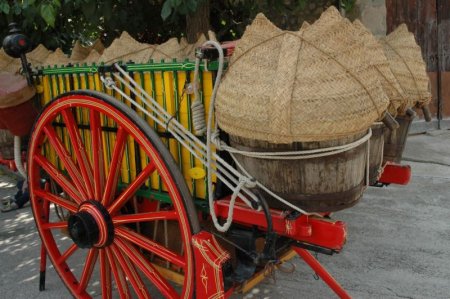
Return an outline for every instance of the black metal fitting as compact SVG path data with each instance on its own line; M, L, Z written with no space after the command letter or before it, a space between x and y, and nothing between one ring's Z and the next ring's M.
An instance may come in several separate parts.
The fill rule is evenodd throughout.
M10 31L8 35L4 38L2 45L5 53L14 58L20 58L21 60L23 71L26 77L28 85L32 87L33 83L31 72L31 68L27 61L25 54L31 50L31 42L27 36L21 33L21 31L16 23L10 23L9 26Z

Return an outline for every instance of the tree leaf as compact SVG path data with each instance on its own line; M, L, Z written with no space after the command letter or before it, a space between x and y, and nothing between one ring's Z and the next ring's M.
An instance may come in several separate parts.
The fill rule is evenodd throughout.
M54 28L55 23L55 19L56 13L55 8L50 4L42 4L41 7L40 12L41 16L50 27Z
M9 2L3 1L1 2L0 3L0 12L2 12L7 15L8 15L10 11L10 7L8 3Z
M172 8L171 5L170 0L166 0L163 5L162 7L161 14L162 19L165 20L170 16L172 12Z
M20 6L16 1L14 4L14 14L16 15L20 15L22 10Z
M187 9L191 12L195 12L199 3L196 2L198 1L189 0L191 1L187 1L186 6L187 4Z

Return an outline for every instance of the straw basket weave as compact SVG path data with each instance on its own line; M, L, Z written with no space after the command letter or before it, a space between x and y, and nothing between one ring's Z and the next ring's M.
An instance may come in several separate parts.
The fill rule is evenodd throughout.
M112 63L118 61L126 61L132 60L135 62L148 62L155 48L152 45L140 43L131 37L128 33L124 31L119 38L114 40L110 47L106 48L102 54L99 59L100 62L108 63Z
M391 115L395 117L397 114L397 109L404 104L407 100L405 95L397 80L391 70L387 59L384 52L383 47L373 35L358 19L353 22L355 28L358 33L358 37L366 44L367 50L367 55L372 58L374 67L375 67L379 74L379 78L383 89L390 100L388 110Z
M394 75L397 79L407 98L407 101L402 101L402 105L398 109L399 115L404 115L406 109L415 106L422 107L430 102L431 96L429 89L429 79L427 75L425 63L422 57L421 50L415 40L413 33L409 32L406 25L402 24L394 31L384 38L380 39L381 45L382 43L387 58L390 64L391 69Z
M19 59L15 59L6 54L3 49L0 49L0 71L12 73L18 73L21 66L20 61Z
M63 53L61 49L59 48L56 49L56 50L48 55L42 64L43 65L65 65L71 62L71 61L67 55Z
M27 54L28 61L34 66L43 65L43 64L46 59L51 53L51 51L41 44L39 44L34 50Z
M237 45L229 67L218 92L216 104L216 114L219 125L225 131L233 135L276 143L290 143L300 141L325 141L356 134L367 130L374 121L382 118L389 102L378 79L378 72L366 54L367 49L362 40L355 36L355 28L349 21L343 18L335 8L330 8L313 24L297 32L282 31L260 14L248 28Z
M76 41L73 48L71 53L70 58L73 61L81 61L85 59L89 55L92 50L92 48L90 47L86 47L82 45L81 45L80 41Z

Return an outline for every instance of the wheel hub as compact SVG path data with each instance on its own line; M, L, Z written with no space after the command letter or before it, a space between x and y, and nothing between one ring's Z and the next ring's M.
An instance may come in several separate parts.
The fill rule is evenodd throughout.
M111 217L105 207L95 200L88 200L81 204L77 213L71 215L68 220L68 228L69 234L74 243L81 248L90 248L94 247L101 248L110 245L114 238L114 228Z

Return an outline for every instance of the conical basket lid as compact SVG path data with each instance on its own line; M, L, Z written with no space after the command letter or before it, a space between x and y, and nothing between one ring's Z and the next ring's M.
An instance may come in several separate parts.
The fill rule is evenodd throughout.
M88 56L92 49L91 47L86 47L82 45L81 46L81 42L77 40L74 45L70 56L70 60L75 61L81 61L85 59Z
M431 94L429 90L429 78L426 72L426 65L422 57L421 50L416 41L413 33L409 32L406 25L402 24L394 31L387 36L380 39L391 68L392 72L398 81L408 100L400 109L399 113L402 115L405 109L413 106L421 107L429 103L431 99Z
M100 62L107 64L119 61L129 62L130 60L137 63L143 63L148 62L153 52L153 46L148 44L139 43L134 39L126 32L124 31L119 38L114 40L110 47L106 48L103 53L99 59Z
M94 49L95 50L100 54L104 53L105 47L101 41L102 40L98 39L97 40L96 39L90 48Z
M297 32L282 31L260 14L246 30L242 38L237 44L226 74L221 84L216 100L216 115L220 128L233 135L276 143L289 143L301 141L318 141L329 140L351 135L367 130L375 120L380 119L385 112L389 101L380 84L377 71L367 57L364 43L355 36L355 28L350 22L342 17L336 9L330 8L322 14L321 18L312 25Z
M2 48L0 50L0 71L11 73L17 73L19 70L21 66L20 60L19 59L15 59L6 54Z
M46 58L41 64L42 66L47 65L56 65L58 66L65 65L71 62L71 61L68 56L64 54L60 48L57 48L54 52L50 53Z
M180 45L177 38L172 38L162 44L154 46L155 47L155 51L154 51L152 56L150 57L156 62L160 62L161 60L165 60L169 62L173 60L174 59L182 60L185 56L183 52L183 48Z
M90 46L83 46L80 41L76 41L73 48L70 56L70 60L73 61L82 61L89 57L92 51L94 51L98 54L103 52L105 48L99 39L98 39ZM96 54L92 55L95 56ZM91 60L92 58L88 59Z
M93 63L97 63L99 60L101 56L97 50L93 49L92 49L87 57L85 57L82 61L82 63L92 64Z
M27 58L30 63L35 66L42 66L46 59L52 52L46 48L46 47L41 44L39 44L34 50L27 54Z
M367 55L372 59L374 67L378 70L380 82L390 101L388 109L391 115L395 117L399 108L405 106L408 101L404 93L397 80L391 71L389 63L386 57L382 46L379 42L373 35L359 20L355 20L353 23L357 32L359 33L358 37L365 43L367 50Z

